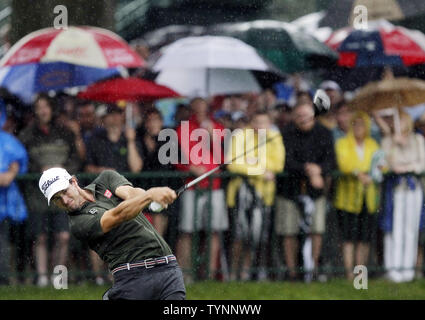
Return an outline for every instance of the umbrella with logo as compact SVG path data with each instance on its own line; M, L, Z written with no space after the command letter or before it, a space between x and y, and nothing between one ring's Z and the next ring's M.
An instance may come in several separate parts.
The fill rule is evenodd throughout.
M213 26L207 31L212 34L228 36L237 38L254 47L260 54L260 55L273 63L277 67L284 72L291 73L316 68L332 66L336 61L338 57L336 52L308 33L300 31L299 27L285 22L270 20L255 20L257 21L234 23L224 23Z
M360 29L346 28L335 31L325 43L334 49L338 51L339 55L338 65L342 67L352 68L359 67L392 66L410 66L425 63L425 34L417 30L413 30L394 25L385 20L381 20L370 24L370 28L364 30Z
M367 20L371 21L380 19L384 19L392 21L396 21L425 14L425 2L422 0L340 0L336 1L331 1L327 13L320 22L319 26L323 27L328 26L334 29L338 29L348 26L353 26L353 22L360 16L361 12L367 10Z
M114 33L103 28L88 27L71 27L64 29L47 28L30 33L15 44L0 61L0 86L6 88L12 93L16 94L26 102L30 103L36 93L78 86L84 86L99 80L120 74L120 68L134 68L144 66L144 62L128 45L124 40Z
M160 72L154 81L169 87L186 96L198 96L207 97L222 94L235 94L249 92L260 92L262 88L256 77L256 73L268 73L272 76L279 77L279 72L275 71L272 66L259 55L254 48L235 38L215 36L201 36L184 38L176 41L163 49L161 55L152 68L154 72Z
M131 78L116 78L102 81L92 84L78 94L79 98L84 99L108 103L114 103L120 100L135 102L143 101L148 102L159 99L170 98L177 98L181 96L178 93L169 88L144 79L135 78L129 77Z

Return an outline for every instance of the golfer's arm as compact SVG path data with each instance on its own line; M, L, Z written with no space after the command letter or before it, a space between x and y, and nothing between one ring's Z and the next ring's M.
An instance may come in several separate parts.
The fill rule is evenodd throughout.
M138 195L131 196L127 199L123 201L116 207L105 212L102 217L100 221L101 227L103 232L106 233L115 227L126 221L130 220L134 218L139 214L142 209L148 205L153 201L151 193L149 191L145 191L141 192L140 190L133 191Z
M142 195L146 192L144 189L136 187L133 187L129 185L124 185L116 188L115 192L114 192L116 196L124 200L125 200L138 196Z

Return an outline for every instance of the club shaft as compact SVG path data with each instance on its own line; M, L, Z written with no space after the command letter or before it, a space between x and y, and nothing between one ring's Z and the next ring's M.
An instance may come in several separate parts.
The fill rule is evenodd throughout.
M177 197L178 197L185 191L189 188L195 185L201 181L214 173L225 166L226 165L233 162L238 159L244 156L249 152L251 152L257 148L263 145L264 145L278 137L280 135L276 135L274 136L269 138L262 142L263 143L258 144L249 150L235 157L229 161L224 163L209 171L196 178L195 179L176 190ZM318 99L314 99L313 105L317 108L321 109L321 108L325 107L323 105L319 105L317 101L316 100ZM329 108L324 108L327 109Z
M244 156L248 153L251 152L264 145L276 138L279 135L276 135L265 140L259 144L241 154L237 156L236 156L229 161L222 164L216 167L205 173L188 183L181 187L176 191L177 195L178 196L186 190L191 187L208 177L225 166L229 163L231 163Z

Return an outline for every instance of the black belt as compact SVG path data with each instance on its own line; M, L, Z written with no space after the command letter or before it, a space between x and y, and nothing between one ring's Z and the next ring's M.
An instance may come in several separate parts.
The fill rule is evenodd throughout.
M143 267L147 269L153 268L154 267L158 265L167 264L172 261L176 261L176 257L173 255L167 255L169 256L165 256L156 258L151 258L143 260L137 262L124 264L113 269L111 272L112 275L117 272L123 270L129 270L134 268Z

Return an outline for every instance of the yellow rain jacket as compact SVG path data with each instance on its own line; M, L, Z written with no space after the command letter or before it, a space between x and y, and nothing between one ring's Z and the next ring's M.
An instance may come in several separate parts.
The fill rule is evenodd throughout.
M282 136L277 130L267 130L266 139L274 139L246 154L246 156L238 159L229 164L227 167L230 172L241 174L247 177L248 181L260 195L266 206L272 206L274 201L276 185L276 181L267 181L264 177L264 172L268 170L276 174L283 171L285 158L285 151ZM254 129L246 128L235 134L232 138L231 146L227 152L226 159L228 161L250 149L258 145L258 134L254 133ZM242 182L242 177L235 177L229 183L227 189L227 204L229 208L234 208L236 204L236 195Z
M335 208L348 212L357 214L361 212L365 200L368 213L373 213L377 211L378 205L378 190L374 182L365 187L354 174L360 172L369 173L371 166L373 154L380 148L375 140L370 137L370 130L371 122L369 116L363 112L358 112L354 115L353 119L361 117L365 122L367 129L367 135L364 141L364 154L363 159L360 159L356 151L356 142L353 133L352 126L346 136L338 139L335 145L338 168L342 175L337 179L334 203Z

